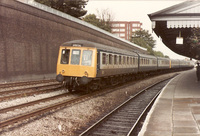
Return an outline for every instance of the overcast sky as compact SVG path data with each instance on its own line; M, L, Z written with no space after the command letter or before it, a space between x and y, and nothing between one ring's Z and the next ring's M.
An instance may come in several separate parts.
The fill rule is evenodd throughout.
M96 14L97 16L97 10L102 11L100 10L108 9L110 13L114 16L114 20L117 21L139 21L143 23L142 28L149 31L153 36L156 41L156 46L154 50L156 50L161 51L164 55L168 55L170 58L177 59L184 59L185 57L179 55L173 52L165 46L159 38L153 32L151 28L151 22L148 16L148 14L150 14L158 11L171 6L184 2L185 0L137 0L89 0L89 1L86 7L86 10L88 10L88 14Z

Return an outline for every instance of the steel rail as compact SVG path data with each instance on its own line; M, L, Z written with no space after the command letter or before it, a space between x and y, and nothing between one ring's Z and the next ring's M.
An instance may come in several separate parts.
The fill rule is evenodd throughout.
M58 82L54 79L49 79L51 80L42 80L30 81L26 82L28 81L22 82L18 82L6 83L0 84L0 88L3 88L11 87L15 86L13 87L20 86L28 85L37 84L43 83L54 82Z
M12 93L16 92L20 92L26 90L34 89L38 88L36 89L41 88L52 86L59 85L61 84L59 83L54 83L52 84L45 85L35 86L29 87L17 89L15 89L4 91L0 91L0 95Z
M58 95L46 98L33 101L26 103L21 104L9 107L1 109L0 108L0 113L4 113L12 110L18 109L29 106L37 104L43 102L53 100L57 98L64 97L67 95L72 95L68 93L64 93L59 95Z
M8 99L16 98L30 96L36 94L40 94L46 92L51 92L56 90L54 89L58 89L63 88L59 85L57 85L57 86L53 88L45 89L37 91L25 92L18 94L7 96L0 97L0 102Z

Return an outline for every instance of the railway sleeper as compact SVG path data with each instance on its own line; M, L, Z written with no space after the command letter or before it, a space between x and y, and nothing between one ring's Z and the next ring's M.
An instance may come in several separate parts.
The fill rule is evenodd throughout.
M99 129L95 132L92 134L98 134L102 136L113 135L111 136L115 135L120 136L124 136L127 132L128 131L123 128L119 129L121 128L115 129L113 127L113 129L109 127L110 128L103 129Z

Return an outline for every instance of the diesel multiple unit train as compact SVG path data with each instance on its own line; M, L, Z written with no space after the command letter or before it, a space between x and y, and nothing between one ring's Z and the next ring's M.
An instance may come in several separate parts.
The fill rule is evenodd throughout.
M153 73L166 70L183 68L185 69L192 68L193 64L189 61L181 60L175 60L167 58L157 57L126 50L108 46L97 43L84 40L77 40L73 41L67 42L60 46L57 64L57 73L56 80L63 83L64 86L70 91L80 88L86 87L90 90L96 90L108 84L113 85L132 79L147 75Z

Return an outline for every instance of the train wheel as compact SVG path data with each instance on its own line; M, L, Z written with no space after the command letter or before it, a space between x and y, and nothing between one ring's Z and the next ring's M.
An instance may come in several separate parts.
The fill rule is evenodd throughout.
M105 80L104 78L100 80L100 88L106 88L107 86L106 78Z
M118 81L118 77L111 77L110 80L110 84L113 86L117 85L119 82Z
M68 92L72 93L71 92L74 90L72 88L68 88Z
M62 84L62 89L65 91L67 91L67 84L64 80Z
M126 76L123 76L122 79L122 83L125 83L126 81Z
M96 91L100 89L100 86L99 81L92 81L88 86L89 90L92 91Z

